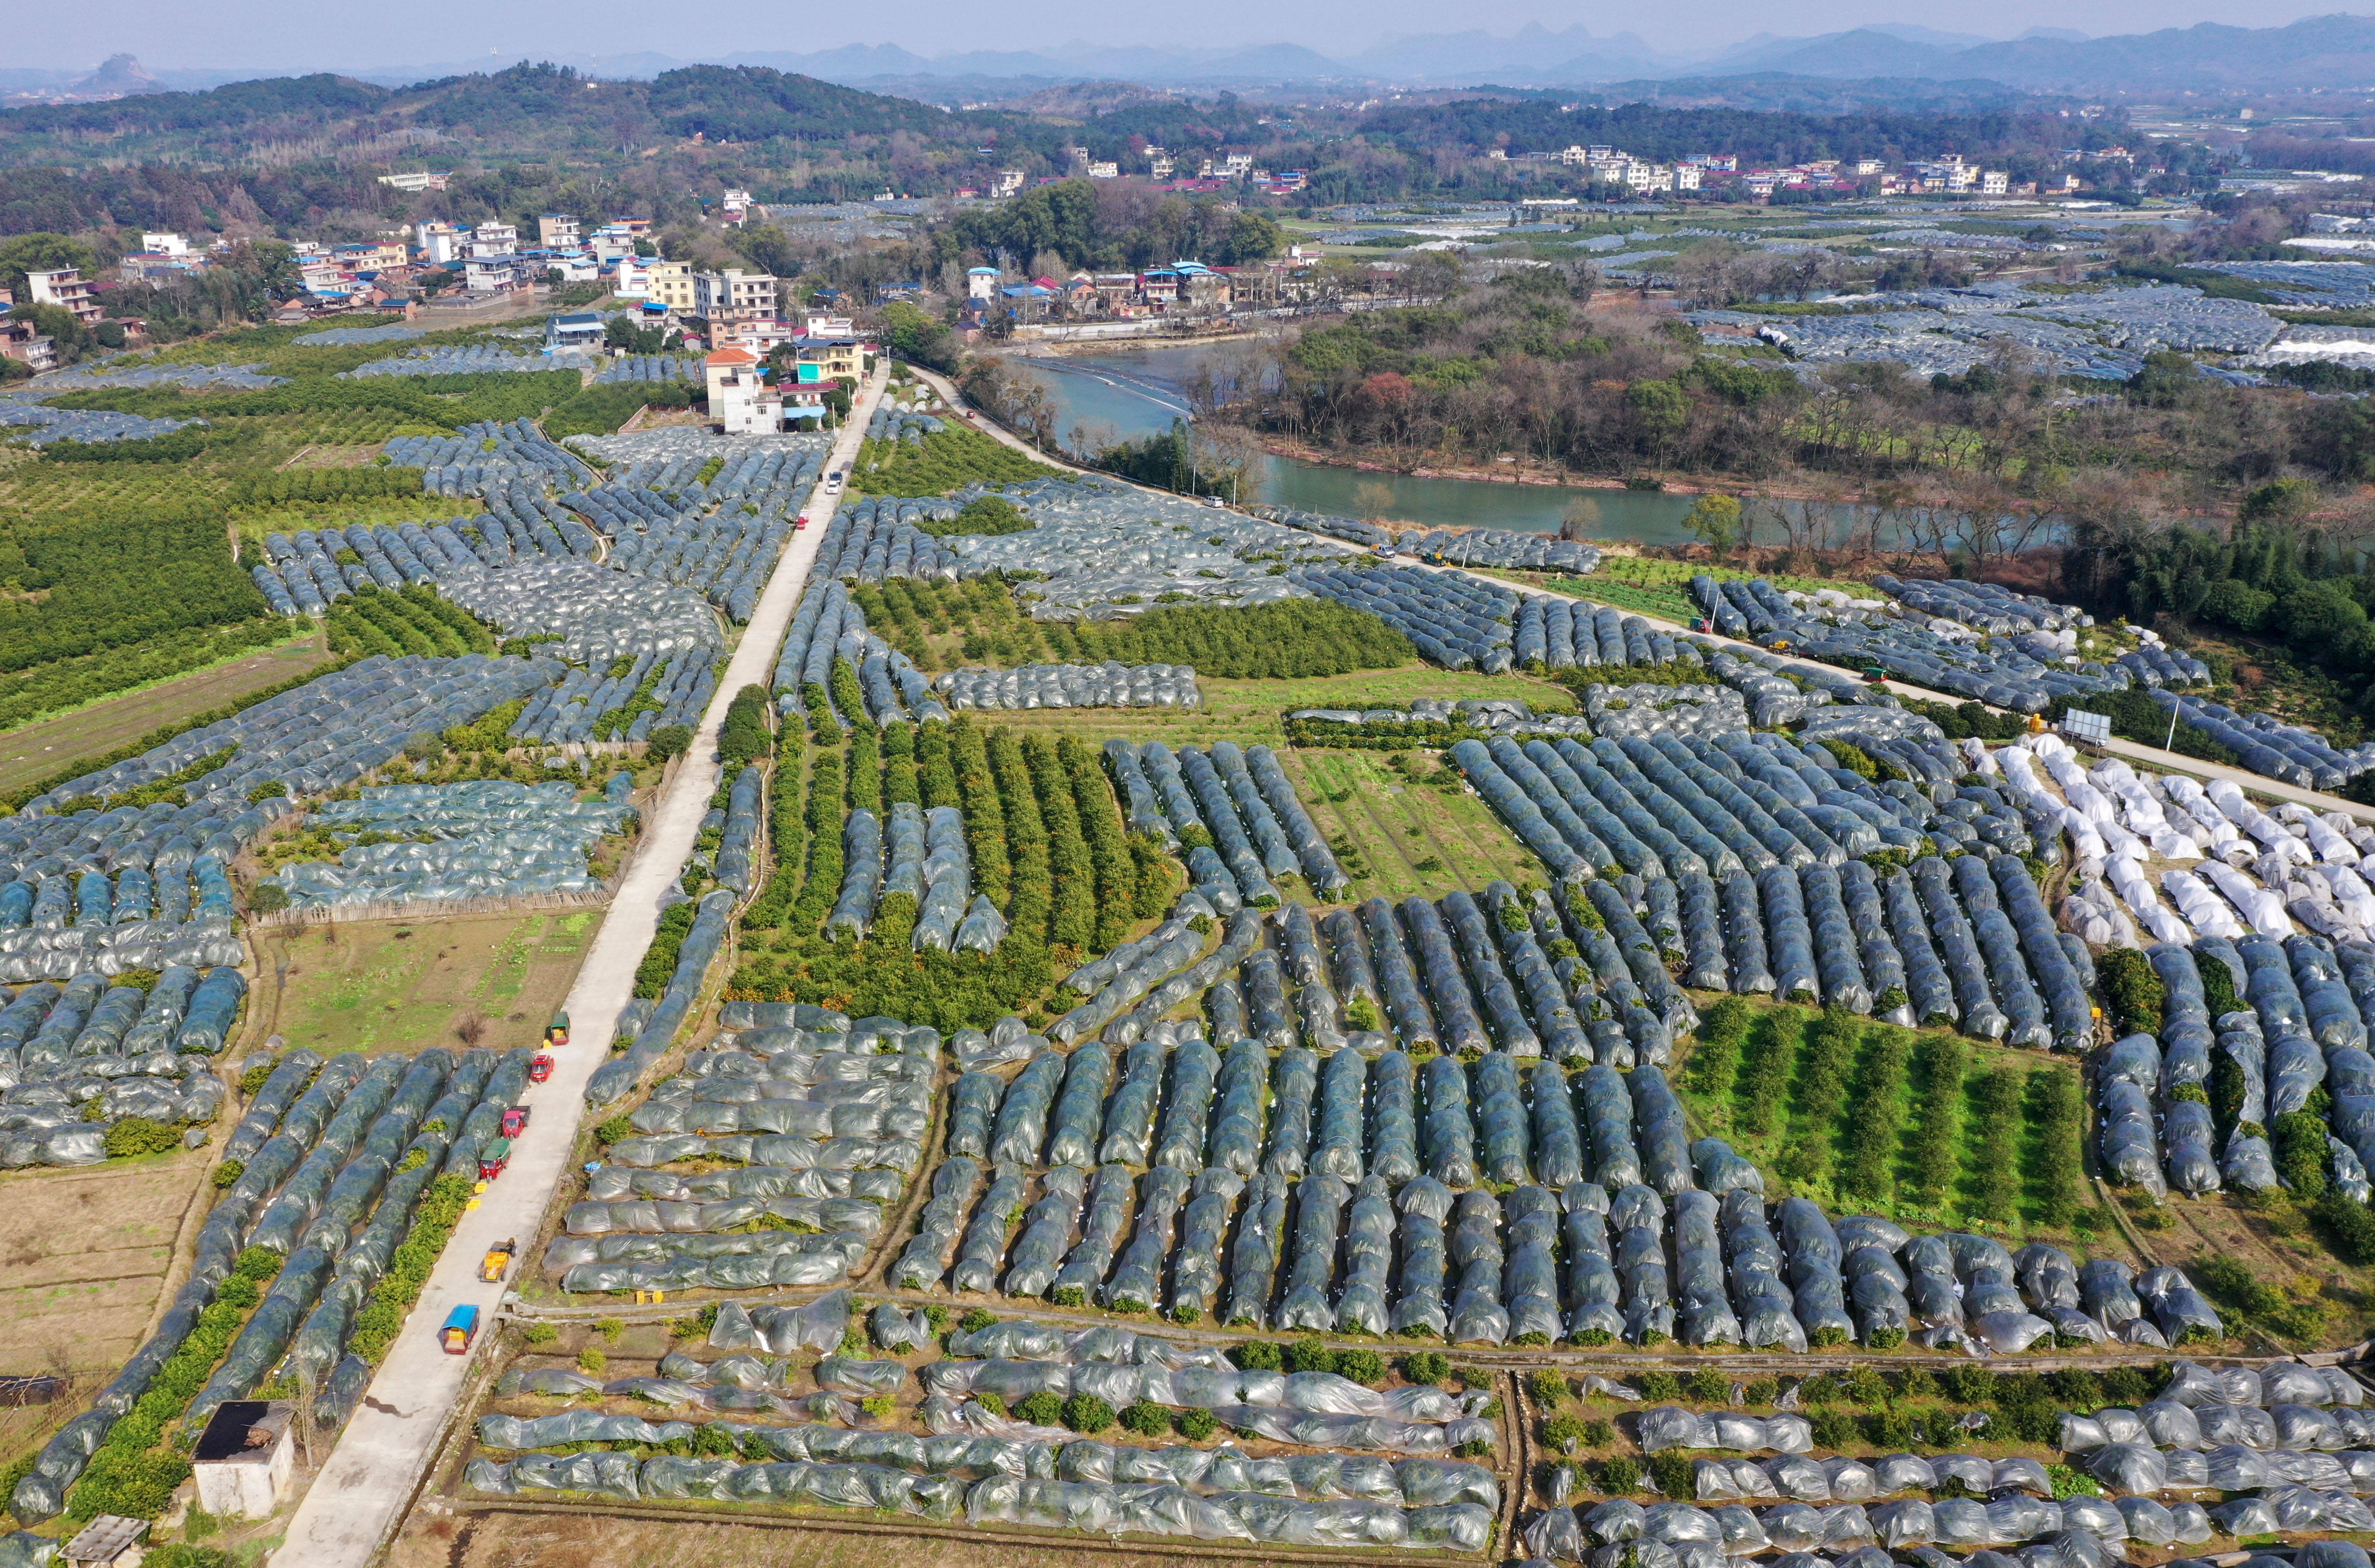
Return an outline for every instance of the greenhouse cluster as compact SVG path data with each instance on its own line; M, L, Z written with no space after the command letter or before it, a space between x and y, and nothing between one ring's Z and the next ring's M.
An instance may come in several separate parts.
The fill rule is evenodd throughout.
M1625 616L1613 607L1592 606L1544 595L1525 596L1517 607L1511 640L1511 654L1520 666L1542 666L1552 670L1608 665L1640 666L1699 662L1697 652L1638 617Z
M301 862L284 866L258 883L283 889L293 910L327 912L359 907L590 892L600 887L588 869L588 855L600 838L629 831L638 814L622 800L579 801L574 785L561 781L530 785L492 779L443 785L402 784L365 788L357 798L323 803L307 815L308 827L343 836L386 835L395 842L348 844L334 862Z
M1703 574L1691 580L1691 593L1719 633L1765 643L1779 642L1828 663L1856 669L1875 668L1908 682L2025 713L2039 712L2058 698L2083 699L2123 690L2139 682L2133 666L2090 661L2073 668L2064 661L2075 655L2076 632L2067 628L2035 631L2031 616L2019 617L2026 630L2010 626L2010 615L1992 618L2006 623L2006 639L1983 649L1976 641L1980 633L1947 618L1926 625L1906 619L1873 618L1858 611L1812 613L1821 607L1796 605L1764 579L1719 581ZM2048 616L2049 610L2030 607L2036 616ZM1941 634L1942 623L1956 634Z
M1625 742L1460 741L1451 759L1559 879L1575 882L1603 915L1647 903L1659 940L1642 937L1643 988L1663 969L1660 952L1681 958L1695 986L1829 1002L1904 1023L1944 1023L2010 1043L2077 1049L2092 1030L2086 990L2093 967L2077 937L2061 935L2021 857L2036 847L2010 807L1957 797L1918 829L1919 809L1884 785L1861 797L1836 783L1801 807L1765 782L1788 769L1778 749L1755 746L1756 737L1733 737L1731 744ZM1949 862L1929 855L1883 875L1858 857L1885 847L1918 851L1924 836L1957 842L1968 852ZM1722 755L1741 772L1736 783L1693 753ZM1619 870L1647 878L1630 894L1611 886ZM1569 932L1589 956L1590 939Z
M517 478L539 488L549 485L573 489L598 480L599 476L565 448L548 440L530 419L521 419L507 423L481 422L462 427L452 436L400 436L390 439L382 449L394 465L422 467L424 493L451 497L484 493L489 486L503 486Z
M945 421L930 415L907 411L888 406L880 406L869 419L865 439L872 441L902 441L911 445L921 446L924 436L939 433L947 428Z
M371 362L338 374L343 377L475 375L494 372L534 372L559 369L580 370L590 363L587 355L575 351L517 353L489 344L419 347L406 354Z
M407 342L426 336L425 329L400 323L372 327L336 327L306 334L290 341L291 348L324 348L366 346Z
M864 940L871 929L882 900L897 893L915 899L919 909L911 941L914 949L992 951L1006 935L1006 923L987 897L971 893L971 863L962 811L952 807L924 808L904 800L892 805L887 825L872 809L850 810L844 823L845 872L835 902L824 924L827 935Z
M2203 784L2180 774L2139 773L2115 757L2090 767L2060 737L2040 734L1979 758L1979 767L2004 779L2003 792L2043 829L2040 837L2069 832L2080 874L2064 915L2071 927L2097 946L2134 947L2138 924L2156 940L2186 946L2199 937L2287 937L2298 924L2336 941L2365 941L2375 936L2375 896L2361 867L2375 848L2375 830L2340 812L2319 815L2294 802L2265 812L2227 779ZM2156 879L2146 872L2147 862L2166 866Z
M2241 714L2220 704L2165 690L2154 690L2153 699L2184 725L2233 749L2242 765L2254 772L2304 788L2333 792L2375 767L2375 742L2365 743L2339 752L2316 732L2286 723L2267 713Z
M791 620L771 682L779 712L787 715L801 710L804 688L815 688L815 699L836 723L847 722L830 695L834 660L846 660L857 676L868 715L874 723L948 721L950 710L934 693L933 682L904 654L869 631L863 613L840 581L811 576Z
M976 1066L950 1090L947 1149L916 1235L892 1267L892 1283L1205 1316L1259 1328L1382 1335L1423 1329L1461 1344L1589 1336L1802 1350L1846 1338L2018 1352L2043 1336L2159 1346L2217 1319L2180 1274L2133 1284L2118 1263L2090 1264L2086 1294L2065 1254L1960 1234L1920 1238L1868 1215L1832 1221L1802 1197L1767 1205L1761 1173L1718 1138L1692 1139L1660 1065L1672 1052L1667 1023L1636 999L1589 1025L1601 1059L1570 1076L1549 1045L1556 1032L1581 1032L1575 1008L1537 1008L1537 1040L1493 950L1495 930L1532 959L1520 974L1534 997L1556 996L1558 974L1542 962L1524 902L1502 889L1490 921L1468 895L1331 914L1325 957L1299 908L1277 922L1287 957L1263 947L1259 915L1235 916L1221 954L1243 983L1190 965L1225 1055L1190 1024L1131 1012L1065 1053L1042 1049L1009 1079ZM1442 1046L1422 1063L1374 1033L1339 1042L1311 999L1334 976L1343 994L1391 1013L1400 1037ZM1139 1368L1128 1398L1188 1404L1186 1374ZM1577 1001L1597 1008L1641 991L1626 979ZM1200 947L1192 937L1151 956L1175 970ZM1317 973L1288 1008L1282 972ZM1471 999L1460 958L1492 979ZM1632 919L1613 897L1601 911L1612 931ZM1339 1431L1280 1440L1358 1444Z
M1124 666L1116 660L1096 665L1035 664L1000 669L963 668L932 678L930 684L950 711L1118 707L1199 708L1201 699L1192 666L1166 665Z
M0 981L18 982L242 962L245 949L237 935L230 864L271 823L291 811L295 798L337 790L396 760L411 735L468 723L545 683L529 662L473 655L456 659L372 656L31 799L0 828ZM116 796L166 787L172 793L146 804L110 806Z
M724 642L714 609L693 591L653 579L633 577L583 560L540 560L500 572L456 574L439 580L440 590L456 605L499 628L504 637L543 639L549 648L572 664L594 664L641 654L703 654L721 649ZM540 674L550 667L539 661Z
M147 440L195 424L205 424L203 420L162 419L107 410L80 410L56 407L21 398L0 396L0 432L7 432L25 444L39 448L56 442L101 442ZM42 395L66 388L50 388Z
M939 1045L934 1032L851 1021L819 1008L746 1004L756 1017L801 1020L736 1026L729 1006L728 1032L688 1056L680 1073L662 1080L629 1116L632 1133L614 1144L543 1258L543 1268L571 1293L633 1289L746 1289L841 1280L882 1235L884 1206L896 1204L923 1159L920 1142L928 1125ZM656 1167L695 1159L738 1167L679 1177ZM752 1223L771 1215L794 1229Z
M1288 508L1265 508L1260 513L1283 525L1364 546L1463 566L1549 572L1579 576L1595 572L1603 556L1596 547L1547 534L1479 527L1426 531L1412 529L1397 531L1375 523Z
M603 486L561 497L561 503L595 519L611 539L607 564L618 570L694 587L738 621L747 621L791 531L787 518L796 513L816 483L823 448L815 446L776 446L756 449L746 447L727 459L705 485L698 479L709 460L693 454L624 463Z
M18 394L43 396L72 391L177 387L242 390L261 390L284 383L287 378L263 373L260 361L241 365L207 363L159 364L115 357L111 357L45 372L26 384Z
M957 580L958 556L954 545L918 527L920 521L945 521L955 516L960 505L945 499L919 501L869 497L857 499L837 509L821 541L812 571L819 576L874 584L892 578Z
M1132 831L1147 831L1176 851L1186 844L1184 857L1191 881L1223 914L1243 904L1274 904L1280 897L1272 879L1301 875L1315 891L1333 898L1352 881L1307 813L1270 746L1244 749L1224 740L1205 749L1183 747L1176 753L1158 740L1136 747L1116 737L1103 749L1122 794L1125 816Z
M60 984L44 981L18 989L0 987L0 1168L84 1165L108 1159L106 1134L116 1121L135 1115L170 1126L211 1123L229 1092L208 1059L222 1050L248 988L235 961L203 971L190 964L167 964L147 986L113 983L89 972Z
M479 1457L467 1466L463 1483L471 1490L513 1497L561 1491L624 1501L696 1498L718 1502L848 1508L975 1526L1001 1524L1110 1537L1128 1533L1209 1541L1241 1540L1296 1547L1396 1548L1474 1553L1490 1542L1493 1510L1478 1503L1412 1506L1362 1497L1301 1501L1274 1490L1224 1490L1163 1481L1038 1480L985 1457L970 1463L959 1456L1004 1440L965 1437L919 1442L916 1454L847 1463L809 1456L818 1446L787 1434L754 1428L747 1440L757 1454L798 1453L797 1458L758 1462L587 1454L567 1460L534 1454L505 1463ZM1164 1475L1204 1470L1204 1450L1173 1450L1188 1462L1163 1467ZM934 1467L935 1448L950 1456ZM844 1452L837 1443L821 1453Z
M2058 605L2038 596L2018 594L1996 584L1960 580L1905 580L1882 572L1872 579L1873 584L1908 607L1926 615L1955 621L1983 635L2001 636L2094 626L2094 618L2070 606Z
M570 745L597 741L641 742L656 729L669 726L696 727L715 689L718 666L715 648L703 647L670 654L639 653L622 674L613 676L572 666L558 685L538 694L512 725L510 737L530 744Z
M1707 739L1725 733L1744 734L1750 726L1748 707L1739 691L1724 686L1642 684L1623 686L1594 682L1582 690L1586 725L1580 738L1590 739L1592 729L1613 740L1664 735Z
M678 948L675 962L659 998L636 997L621 1012L614 1029L614 1040L627 1040L627 1046L595 1070L585 1090L585 1103L598 1109L617 1102L635 1089L644 1073L667 1055L678 1032L697 1009L708 969L727 939L728 928L741 897L731 888L718 887L703 895Z
M1288 723L1316 735L1348 734L1358 726L1395 735L1413 734L1425 740L1446 742L1476 732L1521 736L1574 734L1589 739L1589 723L1580 714L1538 713L1525 701L1513 699L1421 699L1414 700L1409 709L1300 709L1286 713Z
M610 359L593 378L597 384L676 381L699 382L703 374L702 361L696 356L662 354L658 355L631 355Z
M312 1415L325 1435L336 1432L360 1401L372 1375L372 1364L348 1349L361 1312L412 1229L416 1203L442 1173L475 1176L480 1149L499 1135L502 1114L526 1086L531 1051L454 1053L432 1046L416 1055L322 1056L301 1047L279 1057L224 1147L224 1168L237 1173L199 1229L189 1280L177 1291L154 1333L85 1410L56 1431L16 1485L10 1506L21 1521L52 1518L118 1421L131 1416L160 1370L188 1340L247 1247L268 1248L286 1258L276 1274L256 1281L263 1296L184 1417L196 1432L223 1402L253 1395L285 1362L316 1389Z
M2279 941L2263 936L2200 938L2190 947L2157 942L2145 953L2167 995L2159 1034L2131 1034L2109 1050L2097 1077L2099 1133L2106 1168L2116 1179L2163 1198L2170 1189L2192 1196L2222 1190L2267 1191L2280 1184L2270 1131L2343 1195L2365 1203L2375 1160L2375 1058L2369 1055L2367 1020L2375 1016L2375 948L2360 940L2334 945L2315 936L2295 935ZM2210 981L2222 996L2251 999L2213 1017Z
M1447 668L1507 674L1515 666L1512 624L1520 598L1514 591L1481 579L1411 567L1305 566L1287 572L1285 581L1303 592L1376 615L1407 636L1427 660Z
M1020 595L1032 616L1040 619L1105 619L1124 617L1175 595L1213 605L1252 605L1309 595L1275 569L1300 560L1341 560L1341 552L1282 525L1096 477L1072 477L999 486L998 493L1033 518L1033 528L1001 536L958 536L946 542L957 553L959 575L969 578L998 572L1038 576ZM963 503L969 492L961 489L949 499Z

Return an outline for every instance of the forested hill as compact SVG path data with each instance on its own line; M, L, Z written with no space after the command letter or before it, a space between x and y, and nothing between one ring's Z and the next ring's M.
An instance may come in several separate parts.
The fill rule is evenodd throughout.
M922 104L758 67L695 66L666 73L650 81L592 81L565 67L523 64L500 72L441 79L393 89L330 75L239 82L202 92L141 95L103 102L0 111L0 165L21 167L191 155L232 163L250 162L260 145L313 142L394 147L411 142L428 155L447 139L469 141L473 152L527 154L602 147L619 150L663 137L751 142L779 137L824 142L906 132L974 136L1006 124L1010 115L959 116Z
M1570 112L1546 100L1510 101L1481 98L1435 105L1385 107L1365 116L1358 129L1364 137L1415 155L1447 147L1477 151L1505 144L1512 152L1555 151L1571 145L1612 144L1640 157L1664 160L1699 152L1721 151L1783 165L1817 158L1919 158L1952 150L1981 153L2027 145L2062 145L2084 130L2043 106L1946 114L1872 110L1829 114L1718 108L1664 108L1636 102L1615 107L1583 106Z

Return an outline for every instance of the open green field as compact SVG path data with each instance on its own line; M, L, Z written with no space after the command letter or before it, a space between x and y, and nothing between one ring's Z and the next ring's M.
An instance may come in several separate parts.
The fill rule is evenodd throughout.
M140 738L151 731L298 677L331 659L320 631L257 652L26 725L0 736L0 791L11 790L67 768L79 759L99 757Z
M528 914L457 915L410 921L370 921L259 931L264 973L250 1006L262 1020L254 1034L280 1033L289 1043L325 1053L404 1051L477 1044L501 1050L537 1043L549 1017L564 1000L601 917L597 910L578 910Z

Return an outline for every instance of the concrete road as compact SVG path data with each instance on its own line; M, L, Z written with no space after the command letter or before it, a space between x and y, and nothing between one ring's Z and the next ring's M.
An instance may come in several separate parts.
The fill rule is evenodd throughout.
M503 1288L478 1280L478 1267L489 1246L511 1237L529 1246L566 1171L588 1080L602 1060L656 927L663 894L680 875L720 778L714 748L727 707L744 684L765 685L835 503L820 484L806 510L810 526L792 536L702 720L696 738L648 815L640 844L566 1000L574 1043L560 1052L552 1079L526 1092L535 1114L506 1171L459 1224L396 1344L299 1508L271 1562L278 1568L366 1568L394 1535L455 1411L475 1357L444 1354L436 1331L455 1305L475 1302L490 1320ZM848 470L884 380L880 372L864 387L826 467ZM521 1257L514 1269L536 1267L533 1256Z

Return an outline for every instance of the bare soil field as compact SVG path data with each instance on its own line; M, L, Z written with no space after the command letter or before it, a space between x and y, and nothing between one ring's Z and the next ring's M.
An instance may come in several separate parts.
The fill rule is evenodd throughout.
M100 756L164 725L298 677L330 658L320 634L311 639L257 652L233 661L19 728L0 738L0 789L13 788L62 770L82 758Z
M412 1050L477 1044L501 1050L537 1043L550 1015L563 1003L601 914L590 909L524 914L456 915L413 921L344 922L261 932L262 973L250 1005L257 1039L278 1032L290 1044L324 1052Z
M774 1525L709 1522L689 1509L673 1518L637 1517L565 1505L549 1508L467 1510L450 1515L416 1509L384 1560L390 1568L585 1568L590 1564L668 1563L670 1568L874 1568L892 1559L904 1568L1073 1568L1086 1558L1118 1564L1179 1562L1201 1568L1252 1568L1285 1562L1320 1560L1320 1554L1188 1542L1115 1541L1085 1536L1057 1541L953 1524L931 1526L861 1516L786 1515ZM1349 1567L1379 1560L1338 1552L1324 1560Z
M202 1149L86 1169L17 1173L0 1177L0 1375L58 1373L93 1384L113 1374L148 1332L171 1272L176 1239L192 1207L201 1202L211 1154Z

